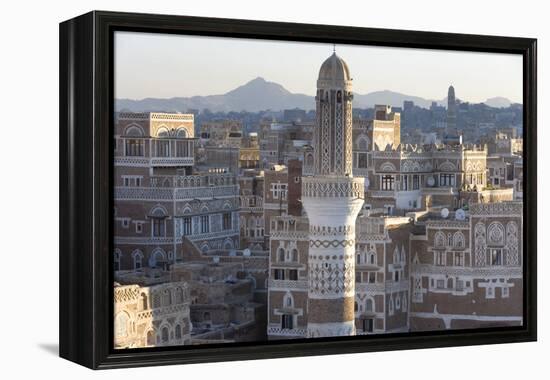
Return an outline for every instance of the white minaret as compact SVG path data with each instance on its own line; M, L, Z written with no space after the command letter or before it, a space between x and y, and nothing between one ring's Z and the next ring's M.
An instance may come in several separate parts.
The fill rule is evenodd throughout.
M308 337L321 337L355 335L354 314L355 282L355 221L364 201L364 179L352 177L352 105L351 78L347 64L334 53L321 66L317 83L316 108L316 123L314 135L314 146L315 156L313 176L302 178L302 201L309 220L308 295L308 318L307 333Z

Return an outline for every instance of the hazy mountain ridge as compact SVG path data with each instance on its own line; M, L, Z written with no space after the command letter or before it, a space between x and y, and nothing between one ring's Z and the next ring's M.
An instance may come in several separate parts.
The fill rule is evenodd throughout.
M308 110L315 109L314 97L309 95L292 93L279 84L258 77L222 95L163 98L147 98L139 100L127 99L116 99L115 110L125 110L135 112L157 111L174 112L184 112L189 109L208 109L213 112L245 111L256 112L270 109L274 111L297 108ZM405 100L412 100L418 107L429 108L433 100L387 90L377 91L366 94L354 94L354 108L369 108L377 104L388 104L395 107L402 107ZM508 107L512 102L508 99L501 97L493 97L484 102L489 106L497 108ZM446 104L445 99L435 101L439 104Z

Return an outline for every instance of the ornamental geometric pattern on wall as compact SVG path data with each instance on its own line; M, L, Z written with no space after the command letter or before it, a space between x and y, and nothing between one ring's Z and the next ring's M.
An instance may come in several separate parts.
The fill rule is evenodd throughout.
M486 237L486 232L485 225L481 222L476 224L474 232L476 248L475 251L475 266L486 266L486 244L487 246Z
M351 197L364 198L364 183L356 178L329 179L331 181L322 181L321 178L311 177L304 177L302 184L302 196L307 197Z
M518 227L516 222L510 221L507 225L507 236L506 240L507 244L506 263L510 266L519 266L518 233Z
M328 102L322 103L321 136L320 153L317 157L321 157L320 161L320 174L326 174L330 173L330 139L329 132L330 110Z
M487 232L488 243L492 245L498 245L503 246L504 244L504 226L499 222L494 222L489 225Z
M355 291L354 264L353 255L345 255L348 257L345 261L326 259L311 260L309 264L309 297L317 299L338 298L349 297L354 296Z
M522 215L523 208L523 204L520 202L503 202L501 203L475 203L470 205L470 215L477 216L507 216L507 215L516 217L518 214Z
M345 173L352 173L353 159L353 152L352 145L353 147L352 136L352 105L351 101L346 101L346 108L345 131L345 167L344 169Z
M343 139L342 112L343 103L336 103L335 108L335 130L334 153L334 172L339 174L343 174L343 146L344 148Z
M319 248L320 247L327 248L332 247L336 248L337 247L351 247L355 245L355 240L338 240L334 239L336 240L310 240L309 245L311 247Z

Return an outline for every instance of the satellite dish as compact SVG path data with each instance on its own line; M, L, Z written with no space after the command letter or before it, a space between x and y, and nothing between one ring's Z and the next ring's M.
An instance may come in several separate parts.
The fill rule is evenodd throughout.
M447 218L449 215L449 210L447 208L443 208L441 211L441 214L442 218Z
M462 209L458 209L455 213L455 219L458 220L465 220L466 215L464 210Z
M251 250L248 248L247 248L243 250L243 256L245 257L249 257L251 254Z
M429 176L427 179L427 185L431 187L433 187L435 184L435 178L434 180L433 176Z

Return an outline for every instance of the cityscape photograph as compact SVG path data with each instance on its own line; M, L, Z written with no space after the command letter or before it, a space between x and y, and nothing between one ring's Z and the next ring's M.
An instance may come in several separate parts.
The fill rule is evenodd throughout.
M521 326L523 322L523 68L522 55L176 35L115 32L115 78L113 225L114 347L118 349L268 341Z

